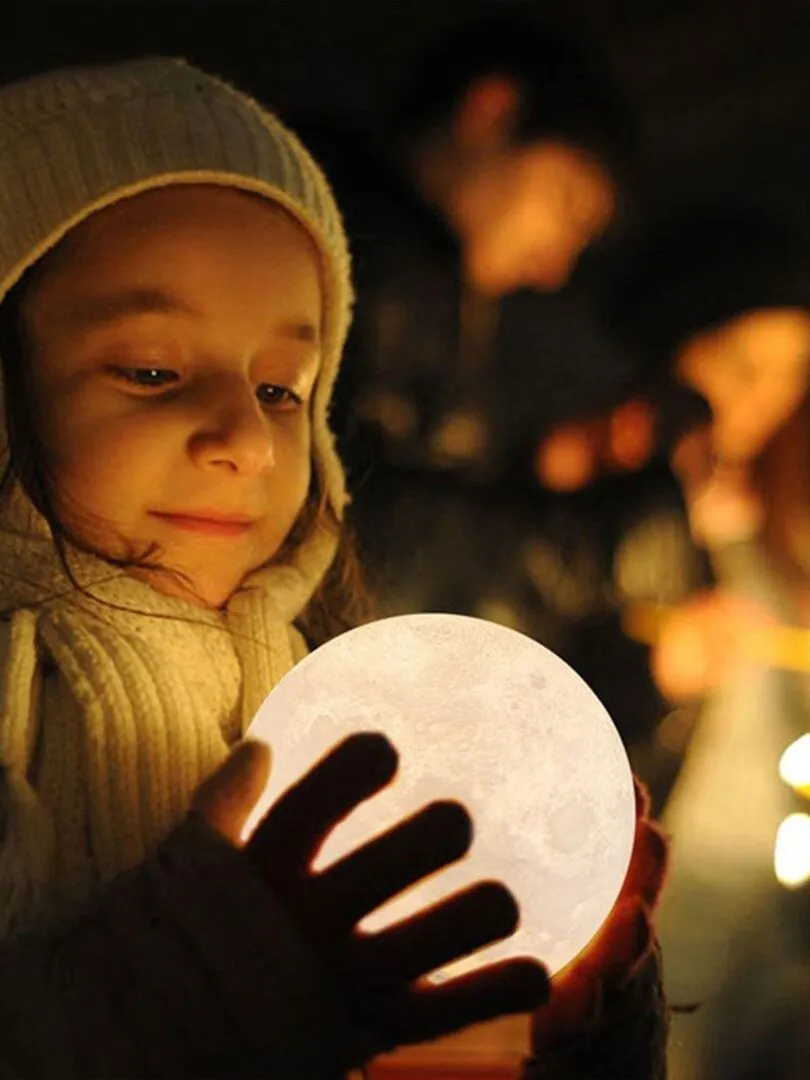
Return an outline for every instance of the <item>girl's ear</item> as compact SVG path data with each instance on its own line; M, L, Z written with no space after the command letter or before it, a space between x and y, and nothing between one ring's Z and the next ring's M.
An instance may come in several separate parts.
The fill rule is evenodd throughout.
M516 125L520 102L520 90L514 79L501 75L487 75L476 80L467 88L455 112L452 123L452 135L460 148L474 150L497 149L508 143Z

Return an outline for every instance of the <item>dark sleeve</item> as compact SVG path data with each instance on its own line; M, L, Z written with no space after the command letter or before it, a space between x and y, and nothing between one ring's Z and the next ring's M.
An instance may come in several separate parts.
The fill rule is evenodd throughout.
M343 1076L367 1057L351 1033L336 990L296 930L242 854L211 833L200 821L188 820L171 835L151 862L117 880L94 909L60 935L28 936L0 946L0 1076L20 1078L161 1077L262 1077L266 1080L318 1080Z

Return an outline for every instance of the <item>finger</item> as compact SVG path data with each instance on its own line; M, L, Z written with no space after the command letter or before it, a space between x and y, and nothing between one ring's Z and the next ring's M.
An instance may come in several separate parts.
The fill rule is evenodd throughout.
M219 769L202 783L193 797L190 808L191 812L200 816L228 841L237 846L242 845L241 834L249 815L265 788L269 777L271 764L271 751L267 745L253 741L244 741L237 746Z
M511 935L517 927L519 920L518 907L511 893L503 885L493 882L481 882L386 930L356 939L352 947L350 974L359 978L365 985L383 988L399 988L454 961L467 956L481 948Z
M591 1022L595 1010L606 994L617 992L641 970L654 951L654 938L651 924L644 909L637 904L627 903L616 908L604 929L587 950L553 978L549 1003L532 1016L532 1045L536 1051L569 1032L583 1032Z
M629 868L621 892L621 899L638 898L651 908L656 906L663 888L667 873L669 858L669 842L660 828L653 822L640 820L637 824L633 851Z
M470 1025L517 1013L530 1012L540 1007L548 999L549 985L547 972L541 964L529 959L516 959L489 966L462 978L439 985L423 985L393 1003L389 1015L382 1016L378 1021L396 1046L420 1042L455 1032Z
M600 999L601 990L599 981L577 967L553 977L549 1001L533 1013L531 1020L531 1045L535 1053L569 1032L584 1034L587 1030L596 1004Z
M624 967L613 980L605 981L605 988L609 991L616 988L620 988L637 979L649 968L652 957L654 965L658 964L657 954L657 939L653 916L649 908L641 907L639 915L644 924L638 935L638 948L632 963Z
M321 909L327 912L331 927L346 931L355 926L362 918L405 889L465 855L472 841L472 821L461 803L437 802L422 809L413 816L326 869L311 881L311 887Z
M651 805L651 797L648 787L634 774L632 778L633 782L635 800L636 816L637 819L645 819L649 817Z
M313 769L279 799L257 828L248 846L249 855L273 881L288 882L308 868L330 831L355 808L388 784L395 775L398 761L396 751L384 735L364 733L349 737L326 755Z
M594 940L566 971L560 973L559 982L563 986L568 980L573 984L610 983L622 980L649 948L652 940L652 929L646 911L639 902L628 901L617 906Z

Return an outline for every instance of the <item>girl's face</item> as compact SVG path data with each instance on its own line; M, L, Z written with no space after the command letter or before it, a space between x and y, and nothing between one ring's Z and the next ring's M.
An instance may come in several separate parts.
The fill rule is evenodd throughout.
M306 232L279 208L258 197L225 188L177 186L139 195L96 214L70 234L24 304L23 325L32 367L37 419L55 486L54 497L61 522L79 539L114 557L132 557L157 543L156 561L191 578L196 595L212 608L222 606L248 572L271 559L283 543L306 500L310 479L310 402L319 368L322 297L318 254ZM154 571L133 570L161 592L184 594L179 581Z
M801 309L773 308L742 315L719 328L695 335L681 351L676 362L676 371L682 381L700 393L707 401L713 412L712 432L713 450L722 457L743 462L757 457L798 406L806 393L810 376L810 313Z

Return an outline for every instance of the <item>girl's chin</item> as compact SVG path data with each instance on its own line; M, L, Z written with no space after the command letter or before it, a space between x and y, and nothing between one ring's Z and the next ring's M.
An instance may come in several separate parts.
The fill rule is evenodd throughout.
M130 567L127 572L135 578L147 584L162 595L186 601L196 605L211 609L221 609L225 607L242 582L255 567L250 567L237 576L233 574L225 578L213 577L209 574L197 572L190 567L167 563L164 569L145 567Z

